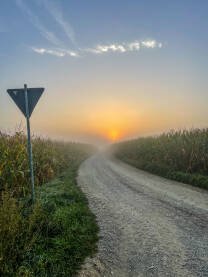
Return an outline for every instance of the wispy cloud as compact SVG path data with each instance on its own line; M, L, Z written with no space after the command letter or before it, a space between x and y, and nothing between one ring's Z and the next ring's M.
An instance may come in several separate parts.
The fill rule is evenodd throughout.
M51 49L41 48L31 47L31 49L35 52L39 54L47 54L59 57L63 57L69 55L67 56L78 57L78 54L75 52L70 50L62 49Z
M89 52L96 54L100 54L110 52L108 51L114 52L118 52L122 53L126 52L126 50L124 46L123 45L115 44L111 44L109 45L99 45L94 48L93 48L80 49L80 51Z
M60 6L56 5L58 4L53 1L49 0L43 0L46 8L56 21L62 28L65 33L70 40L75 44L76 43L75 38L75 34L73 29L70 23L65 20L63 16L63 13Z
M44 24L40 21L39 17L25 4L27 0L16 0L17 5L26 13L28 17L31 22L49 42L50 42L56 47L44 48L30 47L33 51L39 54L46 54L53 55L59 57L63 57L67 56L76 57L81 56L87 53L96 54L114 53L118 53L123 54L127 52L137 52L144 48L150 49L163 47L162 43L155 40L137 40L130 42L115 43L105 44L99 44L94 47L84 48L78 48L74 51L68 49L63 41L59 39L55 33L46 28ZM67 37L72 42L76 45L75 36L74 31L70 23L64 20L63 14L60 6L53 0L33 0L38 2L35 3L40 5L44 5L47 10L52 16L57 23L61 26Z
M149 40L137 41L137 40L132 42L126 43L117 44L101 45L97 45L96 47L92 48L79 48L76 52L71 50L58 48L52 49L41 48L31 47L33 51L39 54L48 54L53 55L59 57L69 56L74 57L78 57L83 56L81 55L85 53L98 54L102 54L110 52L113 53L117 52L122 54L128 52L134 52L139 51L143 48L162 48L162 43L155 40Z
M48 54L53 55L59 57L64 57L65 55L65 53L59 51L53 50L42 48L38 48L32 47L32 50L37 53L40 54Z
M116 52L123 53L127 52L138 51L142 48L162 48L162 43L155 40L146 40L142 41L135 41L127 43L114 44L104 45L97 45L96 47L92 48L79 49L81 50L79 51L85 52L89 52L95 54L101 54L109 52Z
M157 44L155 40L149 40L147 41L143 41L141 42L142 46L146 47L147 48L154 48L158 45Z
M38 29L45 39L46 39L53 44L59 46L63 45L63 43L54 33L50 31L44 26L40 20L25 4L23 0L16 0L17 5L27 14L29 19L34 26Z

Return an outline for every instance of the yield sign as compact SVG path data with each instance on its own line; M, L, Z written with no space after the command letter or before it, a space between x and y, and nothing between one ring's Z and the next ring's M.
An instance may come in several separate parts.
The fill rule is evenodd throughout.
M30 167L31 181L32 199L33 203L35 199L34 178L34 171L33 167L32 150L31 138L30 125L30 117L36 105L44 90L44 88L30 88L28 89L26 84L25 84L23 89L8 89L7 91L10 96L19 108L26 118L27 125L28 143L28 150Z
M10 96L19 108L24 115L26 118L27 116L26 104L25 95L25 90L23 89L8 89L7 91ZM27 88L28 106L28 111L29 117L30 117L36 105L44 90L44 88Z

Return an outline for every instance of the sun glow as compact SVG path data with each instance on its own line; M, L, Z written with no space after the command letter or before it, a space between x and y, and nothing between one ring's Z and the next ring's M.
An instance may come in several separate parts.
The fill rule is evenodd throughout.
M62 107L62 111L66 111L52 120L51 121L51 130L55 125L56 133L62 133L66 138L68 134L75 137L85 138L94 141L101 141L101 143L111 143L118 142L130 136L139 128L143 128L143 122L141 122L141 112L132 103L128 103L128 100L124 101L112 99L103 99L98 100L90 99L90 100L87 106L86 104L80 105L79 109L74 110L68 108L68 103ZM68 128L65 126L69 126Z
M108 138L112 141L114 142L118 140L120 136L119 137L119 132L117 130L113 129L114 130L110 130L108 134Z

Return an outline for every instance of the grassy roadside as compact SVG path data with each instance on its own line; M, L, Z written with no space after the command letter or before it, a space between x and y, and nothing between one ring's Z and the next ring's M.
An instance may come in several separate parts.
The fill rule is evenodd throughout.
M119 159L133 166L138 168L160 176L181 182L190 184L197 187L208 189L208 129L192 129L194 130L174 131L155 137L151 137L141 138L116 144L112 148L115 156Z
M13 219L11 223L14 227L13 231L4 233L4 239L11 242L7 245L8 249L4 249L7 255L1 262L0 276L38 276L42 277L51 276L74 276L79 269L86 257L95 253L97 248L96 243L98 239L98 227L94 216L89 209L86 198L76 184L76 180L77 166L69 168L56 178L52 180L48 183L36 189L37 200L33 207L30 206L27 199L22 199L19 209L14 214L14 204L5 199L7 205L2 204L0 213L5 213L5 209L9 210L12 215Z
M89 210L87 200L77 185L76 178L78 168L82 161L92 154L93 149L86 145L69 143L65 144L37 139L33 140L34 148L34 156L36 156L36 178L39 178L39 186L36 186L36 201L34 205L31 205L27 170L23 165L26 157L25 140L24 136L18 134L13 137L2 136L3 144L0 143L0 152L6 154L0 157L0 163L2 170L0 176L0 276L5 277L9 276L24 277L75 276L86 256L93 255L96 251L96 247L98 228L95 217ZM43 184L44 179L49 182ZM14 158L18 156L18 160Z
M77 168L69 168L57 178L51 181L37 190L38 201L41 205L43 216L41 223L42 225L40 234L34 246L26 251L20 268L24 269L26 272L31 270L32 272L31 276L73 276L79 270L81 265L86 257L95 253L96 249L96 243L98 239L97 235L98 229L94 215L90 211L87 205L87 200L76 184L76 172Z
M165 178L184 183L188 184L205 189L208 189L208 177L198 174L194 174L186 173L178 171L172 171L169 167L156 164L156 163L138 161L124 157L119 154L115 154L116 157L122 161L137 168Z

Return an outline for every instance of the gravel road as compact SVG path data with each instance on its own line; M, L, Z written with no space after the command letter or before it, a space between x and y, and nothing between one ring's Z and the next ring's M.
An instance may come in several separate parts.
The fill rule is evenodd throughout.
M97 255L93 260L88 260L80 276L97 276L136 277L167 276L171 277L180 276L187 276L208 277L208 192L197 188L172 181L138 170L104 154L100 153L85 161L81 166L79 172L78 181L79 185L89 200L90 208L97 217L98 223L100 227L100 233L99 250Z

